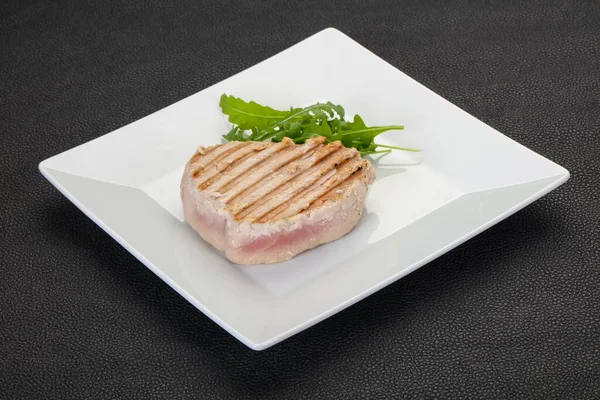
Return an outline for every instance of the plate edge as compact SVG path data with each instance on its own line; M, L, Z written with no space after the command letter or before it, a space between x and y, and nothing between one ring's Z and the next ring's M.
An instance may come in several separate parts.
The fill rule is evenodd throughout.
M137 259L141 263L175 291L198 310L242 343L251 349L258 351L263 349L260 344L254 342L232 327L195 299L164 274L142 255L138 252L127 242L109 227L98 220L94 214L54 178L48 168L43 165L44 161L41 161L38 166L40 173L64 196L82 212L87 217L98 226L114 240Z
M557 188L569 180L570 176L569 171L563 168L566 173L548 178L557 178L555 181L506 211L452 242L400 272L377 284L357 295L338 305L333 307L308 321L290 329L282 334L268 340L258 343L255 350L263 350L273 346L315 325L353 305L406 276L464 243L500 222L508 218Z

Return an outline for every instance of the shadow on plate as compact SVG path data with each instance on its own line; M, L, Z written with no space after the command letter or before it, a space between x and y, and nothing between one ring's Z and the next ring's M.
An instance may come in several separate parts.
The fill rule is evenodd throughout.
M389 154L385 154L380 156L370 156L369 158L376 171L376 177L378 180L386 177L403 173L407 171L406 167L416 166L421 163L421 158L410 158L404 159L393 157Z
M280 297L316 279L320 276L335 268L343 268L344 261L367 248L372 233L376 231L380 221L376 213L364 212L354 229L343 237L335 241L324 244L302 253L290 260L276 264L236 266L239 271L249 278L252 282L276 297ZM321 261L328 259L335 259L340 261L327 264Z

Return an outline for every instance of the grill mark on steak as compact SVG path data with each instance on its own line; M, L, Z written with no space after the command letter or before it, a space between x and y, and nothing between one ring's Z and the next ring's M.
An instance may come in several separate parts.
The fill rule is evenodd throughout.
M259 200L252 206L237 215L237 218L252 221L259 219L274 209L283 204L288 203L297 193L305 193L313 188L322 179L336 174L335 166L341 163L353 155L350 150L344 148L333 152L329 155L317 161L305 170L299 173L294 177L285 182L269 193L268 198Z
M336 152L342 146L340 142L335 142L319 148L312 156L307 159L291 162L276 173L272 174L269 178L262 181L256 186L241 194L239 200L231 204L229 208L232 214L239 219L245 217L245 212L238 216L243 210L264 198L267 195L275 195L274 191L278 188L331 154ZM341 155L336 157L338 159Z
M316 187L311 191L306 192L304 197L290 204L286 210L276 216L279 219L287 218L298 214L306 209L315 201L333 189L337 187L349 178L356 172L363 168L364 162L358 154L356 155L339 166L339 168L336 173L327 179L323 184Z
M212 191L218 191L223 188L224 188L235 179L242 177L242 175L251 173L254 168L259 166L263 163L267 162L283 150L293 144L293 141L286 137L282 142L271 145L258 153L253 155L242 162L235 166L227 172L225 172L212 184L208 187Z
M324 138L318 140L308 141L305 145L299 146L291 146L285 149L268 162L260 164L260 167L256 167L246 175L243 175L231 182L231 186L225 190L226 196L220 199L226 204L233 203L239 198L241 198L257 190L274 176L297 159L303 155L310 152L314 152L319 149Z
M357 180L364 179L364 175L359 173L360 169L359 169L352 174L352 175L339 185L331 189L326 193L322 196L311 203L309 207L301 212L307 212L318 208L328 201L335 200L333 201L340 200L343 192ZM274 216L271 217L274 218Z
M298 214L311 211L331 200L340 201L343 191L358 180L367 178L360 171L367 163L356 150L343 147L339 141L323 145L324 137L309 138L304 145L296 145L288 138L284 138L281 143L266 142L234 142L206 147L199 147L189 162L194 184L199 189L219 198L235 219L258 223L263 223L292 217Z
M247 142L229 142L229 143L216 147L215 150L210 152L206 155L200 158L192 165L191 164L192 176L195 178L201 174L203 170L207 167L212 163L232 152L238 148L249 143Z
M206 190L213 193L219 193L218 190L213 189L213 184L220 179L223 175L227 174L240 163L242 163L247 160L254 157L259 150L254 150L254 151L244 156L235 162L229 165L218 174L214 176L214 179L210 179L206 181L206 182L202 184L201 190Z
M286 147L275 153L272 156L260 163L259 163L224 186L222 192L226 193L226 197L222 199L226 204L237 197L240 194L267 176L280 168L286 164L288 159L294 159L298 157L296 149L293 147Z
M204 184L216 175L221 173L235 162L249 154L255 153L256 150L261 150L267 147L268 143L254 142L246 142L244 145L236 148L204 168L201 174L197 177L196 184L199 189L203 189L209 184Z
M359 167L348 177L343 182L332 188L326 193L314 200L312 202L309 206L298 212L298 214L315 209L321 206L329 200L341 200L341 195L339 192L344 190L357 180L363 178L362 174L357 173L361 168ZM263 223L276 220L281 218L281 214L289 208L290 206L299 202L309 193L315 190L323 184L331 175L325 174L325 180L321 179L317 181L306 190L297 194L287 202L283 203L257 220L256 222ZM354 162L354 157L345 162Z
M306 192L313 190L316 187L324 182L331 174L336 172L336 168L332 168L322 177L316 181L309 187L304 191L299 192L287 201L281 204L260 218L256 220L256 222L263 223L275 218L278 215L287 209L290 205L304 197Z
M193 156L189 161L190 165L195 163L198 159L206 155L218 147L222 145L218 144L216 145L212 145L207 147L203 146L199 146L196 150L196 152Z

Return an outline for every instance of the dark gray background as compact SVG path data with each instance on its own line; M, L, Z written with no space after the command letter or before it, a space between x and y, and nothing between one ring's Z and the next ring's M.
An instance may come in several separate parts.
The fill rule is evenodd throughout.
M0 398L322 398L457 397L600 398L600 169L600 1L450 1L326 2L82 1L39 0L0 4L0 180ZM471 241L349 309L267 351L257 353L246 348L186 302L98 228L43 179L36 168L39 161L127 124L230 76L331 25L338 28L392 64L488 124L570 170L570 182Z

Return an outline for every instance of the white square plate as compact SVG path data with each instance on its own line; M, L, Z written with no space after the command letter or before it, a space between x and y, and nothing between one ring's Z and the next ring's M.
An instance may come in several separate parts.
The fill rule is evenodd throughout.
M41 162L41 173L93 221L190 302L242 342L256 350L265 349L313 325L377 291L460 244L537 199L569 179L568 171L499 133L416 82L335 29L326 29L273 57L226 80L129 125ZM184 223L179 197L179 181L184 166L197 146L218 143L228 128L218 105L222 92L282 109L326 99L345 107L349 116L357 112L371 125L404 124L405 131L383 133L383 143L423 149L419 163L398 151L375 162L378 177L369 192L364 215L356 228L342 239L308 251L289 261L274 265L240 266L231 264Z

